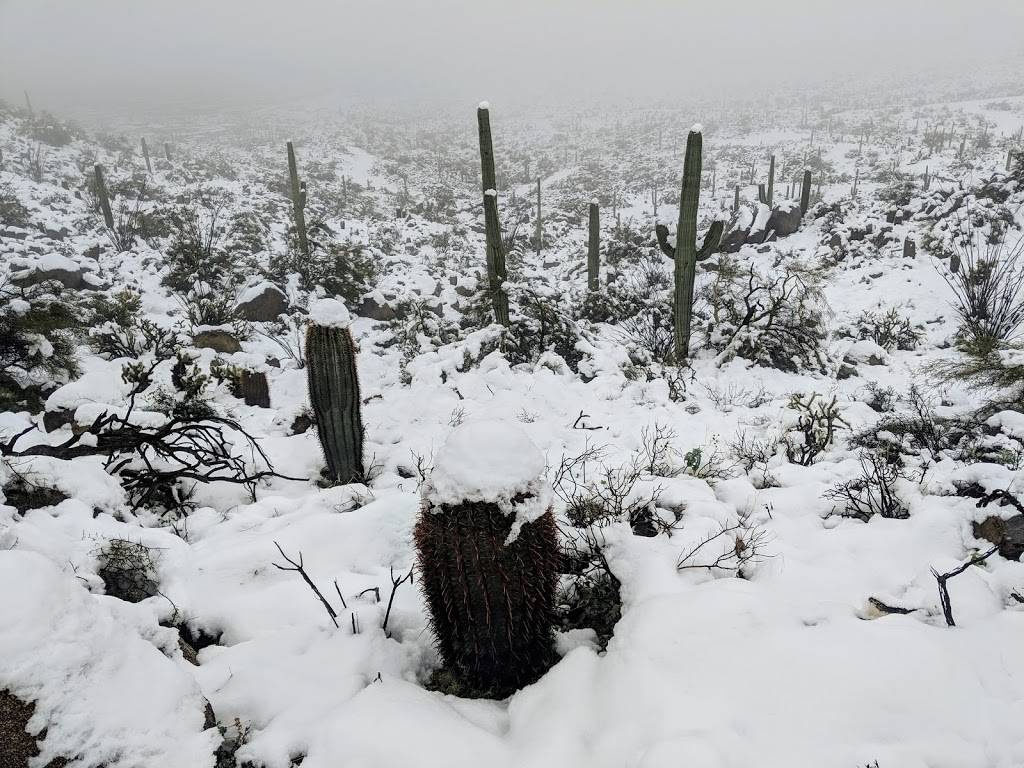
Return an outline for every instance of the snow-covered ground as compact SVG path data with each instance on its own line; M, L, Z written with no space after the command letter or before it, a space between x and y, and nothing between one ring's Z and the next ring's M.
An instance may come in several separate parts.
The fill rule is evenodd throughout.
M101 455L61 458L5 453L0 482L57 491L43 503L0 506L0 688L37 707L28 729L40 742L39 766L55 756L77 757L81 766L213 766L218 743L234 740L236 763L279 768L454 766L1014 768L1024 763L1024 564L995 554L947 582L957 626L946 626L935 576L990 548L971 525L1014 508L979 505L963 488L1020 492L1024 425L1013 410L992 417L988 438L1010 459L908 448L895 489L907 517L849 518L829 490L862 473L854 436L892 415L871 408L872 386L904 397L916 382L940 417L963 416L980 404L980 393L928 376L928 365L958 356L946 258L928 249L948 219L927 201L1001 173L1024 116L1024 99L1011 97L890 110L802 114L798 107L741 121L722 115L705 131L701 234L719 210L731 215L734 187L758 216L756 183L766 183L769 153L779 157L774 199L799 196L794 180L810 164L822 198L794 235L741 248L730 263L772 274L797 261L821 268L821 364L772 365L714 345L715 316L706 296L720 271L700 268L693 368L681 373L645 356L622 322L574 318L576 362L548 347L518 358L493 349L494 326L472 324L474 296L486 278L474 118L421 135L359 120L314 126L295 138L300 173L308 182L308 218L326 225L315 237L364 249L378 273L355 299L281 280L293 318L348 318L357 347L369 482L328 488L317 481L325 463L315 430L294 427L309 402L299 329L258 321L220 328L241 339L241 352L198 348L182 299L167 285L169 232L113 247L85 186L97 162L133 205L132 177L148 178L143 210L218 197L222 220L250 215L261 246L232 245L252 272L204 290L248 302L275 279L256 272L286 250L291 211L284 144L245 137L178 141L165 161L154 129L152 175L134 145L84 135L59 148L42 143L41 172L34 175L26 116L7 108L0 123L0 187L25 207L27 222L0 222L0 268L6 276L54 269L85 276L63 298L137 290L144 319L179 330L201 371L226 364L267 375L271 407L248 406L223 383L208 384L212 407L258 441L264 461L233 426L226 432L246 467L277 472L254 486L182 481L188 503L176 511L135 500ZM574 535L559 482L564 460L601 447L577 483L594 483L649 450L655 429L668 436L662 463L639 473L628 495L660 523L650 536L616 516L600 529L601 551L620 586L621 616L606 647L592 627L564 625L554 640L560 659L541 679L505 700L467 699L432 689L439 663L418 578L391 589L417 563L413 535L422 499L494 499L519 492L537 470L546 475L563 538ZM675 230L683 140L694 115L666 118L662 139L643 114L515 120L491 106L505 234L519 221L514 278L521 287L552 291L562 314L576 313L586 289L586 203L596 195L601 204L602 276L624 285L650 261L672 274L654 239L654 188L658 221ZM154 391L172 384L171 359L156 368L154 388L130 405L123 357L98 353L85 333L76 344L79 372L44 389L46 413L65 422L43 431L43 414L16 407L0 413L0 444L29 429L16 446L60 445L105 413L129 413L134 424L163 424ZM786 445L801 446L793 395L835 400L842 423L834 441L807 467L787 457ZM151 561L152 594L134 603L107 594L111 541ZM913 349L884 348L856 333L861 313L897 311L921 337ZM743 467L740 437L780 442L760 464ZM884 201L893 164L915 187L906 205ZM1001 175L1013 224L1024 225L1024 188ZM502 439L510 459L500 472L472 449ZM535 250L534 182L542 176L543 248ZM300 559L335 615L285 561ZM926 149L927 134L941 129L954 135L943 149ZM996 208L976 194L969 210Z

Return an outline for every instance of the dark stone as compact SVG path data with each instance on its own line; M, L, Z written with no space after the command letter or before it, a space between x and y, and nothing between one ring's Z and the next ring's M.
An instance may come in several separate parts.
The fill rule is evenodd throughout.
M8 691L0 691L0 768L28 768L31 760L40 754L36 738L27 732L28 723L35 711L35 703L26 703ZM56 758L47 764L46 768L62 768L68 764L64 758ZM45 732L38 738L43 739Z
M377 321L388 321L396 319L399 315L395 309L386 304L379 304L376 300L371 297L366 297L354 313L359 316L368 318Z
M85 287L84 270L51 269L47 270L33 268L25 273L12 276L12 282L22 287L31 287L49 281L57 281L68 289L76 290Z
M800 206L787 203L774 207L768 222L767 226L769 230L774 230L778 237L786 237L793 234L799 230L802 218Z
M1024 553L1024 515L1018 514L1008 519L1004 519L993 516L986 519L981 523L974 523L974 535L978 538L983 539L999 547L999 554L1006 559L1019 561Z
M312 416L309 412L303 411L294 418L290 428L291 434L296 435L304 433L310 429L314 423Z
M843 380L856 377L860 374L855 367L844 362L838 370L836 378L839 380Z
M208 348L222 353L229 354L241 351L241 344L233 335L226 331L216 329L200 331L193 338L193 345L197 348Z
M55 431L74 422L74 412L67 409L59 409L55 410L46 410L43 414L43 424L44 428L47 433Z
M242 319L255 322L270 322L276 320L278 316L288 311L288 303L285 294L275 286L267 284L261 293L249 300L236 305L235 310L236 314Z

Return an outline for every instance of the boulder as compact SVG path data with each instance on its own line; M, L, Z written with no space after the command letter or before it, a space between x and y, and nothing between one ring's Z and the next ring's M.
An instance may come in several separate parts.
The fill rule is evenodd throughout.
M50 269L40 268L33 268L16 273L12 275L12 282L21 287L31 287L49 281L56 281L68 289L77 290L86 286L85 275L85 269L70 269L59 267Z
M28 768L30 761L40 754L36 737L29 734L27 730L29 721L35 712L35 705L21 700L8 691L0 691L0 765L4 768ZM64 758L56 758L48 763L45 768L61 768L68 764Z
M388 321L393 320L399 317L399 313L392 307L385 303L380 303L372 297L366 297L355 311L356 315L378 321Z
M799 204L794 201L783 201L774 207L768 220L767 229L774 232L779 237L786 237L793 234L799 230L802 218Z
M235 313L242 319L254 322L270 322L276 320L278 316L288 311L288 302L284 293L276 286L269 282L265 282L243 292L235 306Z
M1019 514L1007 519L992 516L979 523L974 524L974 534L977 538L986 540L999 547L999 554L1006 559L1019 561L1024 553L1024 514Z
M229 354L241 351L241 344L232 334L226 331L218 329L209 329L198 332L193 338L192 343L196 348L208 348L218 352Z

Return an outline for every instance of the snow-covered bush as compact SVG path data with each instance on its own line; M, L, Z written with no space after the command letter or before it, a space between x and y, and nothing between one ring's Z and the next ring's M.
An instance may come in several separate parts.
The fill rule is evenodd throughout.
M822 454L833 446L838 431L849 428L849 423L841 416L836 396L827 401L816 392L808 396L797 394L792 396L787 409L794 414L791 427L785 431L782 440L789 461L808 467Z
M722 255L716 277L703 292L709 315L704 328L708 346L718 353L722 362L737 356L765 366L793 373L826 372L829 365L823 343L827 340L827 309L822 291L823 269L790 259L778 259L768 270L751 263L745 267Z
M39 410L43 394L77 375L76 339L82 328L83 312L72 296L58 297L58 284L46 283L25 287L19 287L0 278L0 410L28 407L32 411Z
M886 311L864 310L853 322L853 335L862 340L870 340L888 351L896 349L907 351L916 349L923 334L922 329L914 325L894 307Z

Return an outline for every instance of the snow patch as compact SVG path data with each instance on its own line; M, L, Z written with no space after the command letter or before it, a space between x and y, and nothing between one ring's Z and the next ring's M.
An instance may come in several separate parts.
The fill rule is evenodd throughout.
M351 315L343 303L337 299L323 298L315 301L311 306L309 312L310 320L317 325L325 327L348 328L351 323Z

